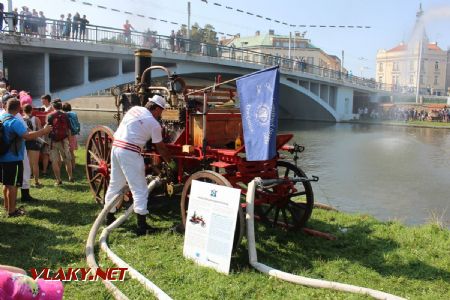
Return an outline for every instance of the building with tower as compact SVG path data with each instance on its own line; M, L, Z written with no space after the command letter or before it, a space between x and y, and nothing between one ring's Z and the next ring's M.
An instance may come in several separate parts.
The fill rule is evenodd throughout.
M441 49L437 42L430 42L426 33L423 18L423 12L421 4L416 16L417 17L411 40L407 42L402 42L393 48L388 50L382 49L377 52L376 80L380 83L391 87L392 91L408 93L417 93L417 88L419 88L419 95L447 95L449 86L448 67L450 53Z

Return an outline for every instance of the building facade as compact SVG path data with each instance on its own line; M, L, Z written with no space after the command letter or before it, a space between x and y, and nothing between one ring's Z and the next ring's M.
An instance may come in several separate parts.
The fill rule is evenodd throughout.
M390 87L392 91L407 93L416 93L418 87L420 95L447 95L449 84L449 60L450 54L439 47L437 42L430 42L425 32L421 18L423 14L421 6L417 14L416 24L413 32L417 32L421 33L418 38L412 41L408 44L403 42L393 48L388 50L382 49L377 52L376 79L379 83L387 87Z
M289 59L303 63L306 66L311 66L339 71L341 70L341 60L336 56L328 54L321 49L313 45L310 40L305 38L304 34L298 33L287 36L275 34L274 30L269 30L269 32L265 34L261 34L261 32L257 31L254 36L242 37L239 34L230 39L222 40L221 43L226 46L247 49L255 52L254 56L261 56L257 54L266 54L283 59ZM243 57L242 59L255 61L255 58L247 58ZM251 54L241 54L244 55L253 55Z
M423 43L418 43L411 45L402 43L395 47L389 50L378 50L377 57L376 77L378 82L391 87L393 91L415 93L418 86L420 95L446 95L448 85L447 81L448 59L448 52L442 50L437 43L430 43L426 38ZM421 57L420 62L419 66L419 57ZM422 46L422 51L419 50Z

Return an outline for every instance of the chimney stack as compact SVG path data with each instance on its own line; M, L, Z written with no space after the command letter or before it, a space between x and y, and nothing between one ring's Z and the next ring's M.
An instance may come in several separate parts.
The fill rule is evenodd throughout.
M255 35L258 36L260 36L260 31L258 31L260 30L256 31Z
M274 35L275 33L276 32L272 29L269 29L269 35Z

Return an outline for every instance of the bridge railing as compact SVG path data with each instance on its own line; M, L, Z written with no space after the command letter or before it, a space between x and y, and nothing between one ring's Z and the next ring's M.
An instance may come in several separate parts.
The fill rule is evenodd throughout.
M374 80L356 76L336 70L318 66L294 59L264 53L248 49L222 45L218 43L213 44L184 38L167 36L149 32L140 32L136 31L126 32L123 29L87 24L84 30L71 24L69 30L66 22L62 20L48 19L29 17L28 21L29 29L19 19L18 28L11 30L7 27L2 31L7 34L29 36L43 38L101 44L113 44L132 48L139 47L165 50L180 53L186 53L223 59L259 64L265 67L279 65L282 70L298 73L306 73L320 77L385 91L405 93L415 93L415 88L379 83Z

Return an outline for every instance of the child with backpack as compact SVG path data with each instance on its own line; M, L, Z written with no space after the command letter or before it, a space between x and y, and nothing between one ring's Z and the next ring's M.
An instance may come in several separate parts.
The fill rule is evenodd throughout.
M52 105L55 111L47 116L47 123L53 126L52 130L49 134L50 144L50 158L56 181L55 182L55 186L60 186L62 183L60 171L61 162L64 162L69 179L70 182L73 182L72 165L72 158L69 146L69 138L71 135L71 131L70 122L67 114L62 111L62 103L60 99L56 99L52 101Z
M72 168L74 171L76 163L75 150L77 150L78 149L77 138L76 136L80 134L80 131L81 127L76 113L72 111L70 103L65 103L63 104L62 109L67 115L69 119L71 130L71 135L69 138L69 146L72 157Z

